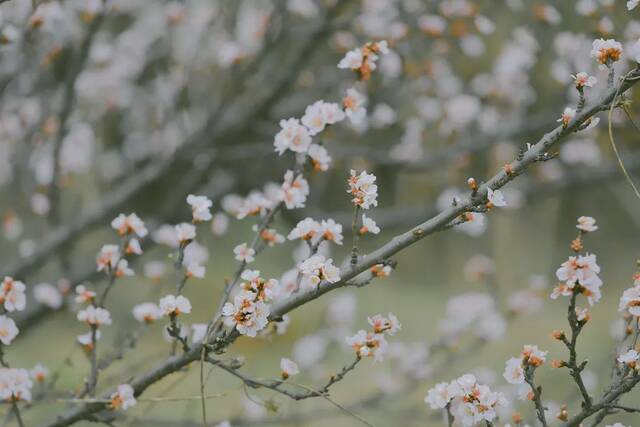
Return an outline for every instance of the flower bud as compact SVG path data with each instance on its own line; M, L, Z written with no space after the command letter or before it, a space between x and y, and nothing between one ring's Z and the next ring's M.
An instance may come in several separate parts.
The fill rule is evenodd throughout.
M475 192L476 191L478 190L478 185L476 180L472 177L470 177L469 179L468 177L467 183L471 190Z

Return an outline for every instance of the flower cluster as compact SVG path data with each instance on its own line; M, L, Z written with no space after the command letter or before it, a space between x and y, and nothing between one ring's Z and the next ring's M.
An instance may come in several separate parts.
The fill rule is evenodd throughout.
M368 357L373 357L375 361L382 361L388 348L388 344L384 335L394 335L397 331L401 330L401 325L396 316L389 312L388 318L378 314L367 319L372 329L371 331L359 330L355 335L346 338L347 344L353 348L357 357L361 358Z
M265 293L258 294L250 290L242 290L235 295L232 302L228 302L223 306L222 313L226 325L233 327L241 334L251 337L255 337L259 331L265 328L268 323L268 318L270 311L269 306L264 301L260 299Z
M330 283L337 283L340 279L340 269L333 265L333 259L326 259L322 254L315 254L299 264L298 269L302 277L301 282L301 286L305 288L315 288L324 280Z
M149 233L143 221L134 213L127 215L120 213L116 218L112 220L111 224L112 228L116 230L120 236L124 236L128 234L134 234L141 238L146 236Z
M355 170L351 170L349 179L348 180L349 189L346 191L353 196L352 202L357 206L363 209L368 209L372 206L377 206L377 185L375 184L376 176L363 171L358 175Z
M519 357L514 357L507 360L505 370L503 374L504 377L508 383L517 385L525 383L525 370L529 367L536 368L542 365L546 360L546 356L548 352L539 350L539 348L535 345L525 345Z
M572 256L559 267L556 272L556 276L562 283L555 287L551 295L551 299L556 299L560 296L570 296L574 293L582 294L587 297L591 306L601 298L601 293L600 289L603 283L599 276L600 268L596 259L596 255L587 253L583 255L579 252L583 250L582 236L587 233L593 232L598 229L595 218L584 216L578 218L576 227L580 233L576 239L572 241L571 246L576 255Z
M212 201L205 196L199 196L191 194L187 196L187 203L191 206L192 210L193 222L195 223L199 222L208 221L212 219L212 215L210 209L212 205Z
M0 306L3 306L5 311L11 312L24 310L26 306L26 296L25 292L26 288L25 284L10 277L5 277L0 286Z
M31 391L33 384L29 373L26 369L4 368L0 368L0 401L31 401L32 397Z
M241 275L241 279L245 280L240 287L246 291L254 293L257 299L266 303L271 302L274 297L279 284L278 279L265 279L260 276L260 271L256 270L244 270Z
M311 218L307 217L297 223L293 230L289 234L287 237L290 240L300 239L308 242L311 244L317 244L322 241L328 241L333 242L339 245L343 244L342 225L335 222L333 219L323 220L319 222Z
M279 192L279 200L283 202L288 209L305 208L306 199L309 194L309 185L306 179L300 174L296 175L293 171L289 170L284 174L284 179Z
M449 408L450 413L460 420L463 426L469 427L484 421L490 423L497 418L497 410L501 407L506 406L508 402L502 393L491 391L489 387L478 383L475 376L470 374L466 374L449 383L444 382L438 384L429 390L425 398L425 402L433 409L440 409Z
M379 58L378 54L386 54L390 53L387 42L383 40L379 42L370 42L361 47L351 50L342 58L338 64L338 68L343 69L350 69L358 73L359 77L363 80L369 79L372 71L376 69L377 65L376 64Z
M591 306L601 298L601 291L602 281L598 275L600 272L600 268L596 261L596 255L592 254L572 256L560 266L556 272L556 276L562 283L555 287L550 297L555 300L559 296L570 296L575 292L581 293L587 297Z

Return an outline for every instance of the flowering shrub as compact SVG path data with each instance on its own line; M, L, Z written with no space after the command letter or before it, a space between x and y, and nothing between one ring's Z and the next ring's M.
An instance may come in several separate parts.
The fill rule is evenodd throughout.
M633 286L620 293L617 331L608 384L597 392L589 359L577 347L583 332L597 320L596 306L619 293L609 284L590 240L607 228L590 216L579 216L569 248L573 253L555 271L556 286L549 292L544 274L504 296L494 279L505 263L482 254L469 257L461 273L478 287L444 301L413 300L405 308L384 297L382 310L367 306L367 329L354 328L366 290L351 294L343 288L399 289L402 250L437 232L458 231L473 239L544 191L566 192L623 173L623 189L640 196L629 171L640 163L629 147L619 150L615 135L629 122L635 128L631 89L640 79L640 22L635 17L638 1L580 0L569 6L506 0L507 14L479 1L447 0L430 4L411 0L321 1L309 0L170 2L105 0L61 1L0 0L0 190L4 205L2 282L0 286L0 401L8 423L54 427L83 423L163 425L164 405L183 401L189 418L174 425L227 425L304 423L311 412L288 411L276 398L325 401L354 424L382 425L362 410L398 396L419 406L420 426L435 411L445 425L597 425L640 410L623 402L640 382L640 272L633 275ZM536 313L529 329L539 331L552 304L566 306L567 329L558 325L551 335L564 349L505 340L515 320ZM213 402L238 390L209 394L209 377L221 375L240 383L245 415L225 420ZM379 384L379 392L345 406L337 396L357 371ZM501 377L471 366L482 347L503 367L499 346L515 342ZM291 337L305 328L303 318L314 316L315 301L329 299L326 320L289 347L278 336ZM166 397L157 388L199 370L190 395ZM43 361L30 368L20 342L29 330L46 334L34 352ZM424 256L404 270L410 273L425 263L435 271L447 247L441 241L437 256ZM69 347L82 354L81 364L72 353L59 367L46 353ZM50 332L51 319L63 319L76 338ZM606 134L612 152L608 167L597 136ZM282 270L275 258L283 253L294 261ZM572 387L569 397L554 393L558 384ZM142 346L154 349L152 362L138 350ZM539 81L538 56L548 69ZM264 358L256 356L258 344L269 348ZM421 317L437 309L438 322ZM417 306L421 311L420 323L410 317ZM532 111L548 109L537 121ZM511 239L533 254L534 247ZM425 401L412 397L419 388Z

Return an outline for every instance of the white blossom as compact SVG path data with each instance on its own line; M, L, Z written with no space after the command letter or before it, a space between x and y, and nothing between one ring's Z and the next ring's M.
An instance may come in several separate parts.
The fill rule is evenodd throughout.
M189 194L186 199L188 204L192 207L192 214L194 222L208 221L212 219L212 215L210 209L212 205L212 201L205 196L198 196L191 194Z
M0 305L4 305L4 309L9 312L25 310L26 304L26 287L24 283L7 276L6 275L0 287Z
M182 314L190 314L192 307L190 301L185 297L181 295L175 296L170 294L161 298L159 302L159 308L165 315L170 316L176 316Z
M117 387L117 391L110 396L110 405L112 409L119 409L126 410L131 407L136 405L137 401L134 396L134 390L130 385L126 384L122 384Z
M254 261L255 249L248 247L247 243L243 243L238 245L234 248L235 259L242 262L250 263Z
M18 335L19 331L13 319L10 318L4 315L0 315L0 342L4 345L9 345L15 338Z
M298 365L292 360L286 358L282 358L280 362L280 366L283 378L285 379L291 376L299 374L300 372Z
M77 319L90 325L98 327L104 325L110 325L112 322L111 315L109 311L103 308L91 305L86 308L78 312Z
M132 233L136 234L139 237L145 237L148 233L144 223L135 213L132 213L128 215L123 214L119 214L111 223L112 228L114 229L121 235Z

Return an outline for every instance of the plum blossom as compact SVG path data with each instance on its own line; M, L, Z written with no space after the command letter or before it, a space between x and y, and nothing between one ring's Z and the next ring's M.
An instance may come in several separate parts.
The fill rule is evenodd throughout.
M575 75L571 75L574 81L574 85L575 85L577 89L582 89L586 87L592 88L598 82L597 77L588 75L586 72L580 72Z
M94 301L96 296L96 292L88 290L84 285L78 285L75 290L76 294L75 301L77 304L88 303Z
M112 322L111 315L109 311L103 308L91 305L86 308L82 310L77 313L77 318L79 321L87 323L89 325L97 327L104 325L110 325Z
M511 358L506 362L506 366L503 375L507 382L517 385L525 383L525 370L527 366L538 367L544 363L548 352L539 350L538 346L532 345L525 345L519 357L515 357Z
M159 304L159 308L165 315L170 316L176 316L182 314L187 314L191 312L192 307L190 301L185 297L181 295L175 296L170 294L160 299Z
M584 232L593 232L598 230L598 226L596 225L596 221L594 218L586 216L582 216L577 219L578 225L577 223L576 228Z
M373 332L378 334L382 333L386 333L390 335L394 335L397 331L401 330L401 325L399 321L396 316L391 313L388 313L388 318L378 314L368 318L368 322L373 328Z
M131 238L127 243L125 250L125 254L130 254L141 255L143 252L142 248L138 239L136 238Z
M334 124L345 119L345 114L336 103L327 103L322 100L320 100L306 107L304 116L300 119L302 123L308 130L309 135L313 136L323 131L327 125Z
M444 382L436 384L433 388L429 389L424 400L433 409L444 409L451 401L455 397L459 396L461 391L456 381L452 381L451 383Z
M18 335L19 331L13 319L10 318L4 315L0 315L0 342L4 345L9 345L15 338Z
M559 296L570 296L576 287L576 285L580 285L580 293L584 294L588 299L591 306L601 298L601 293L600 288L602 285L602 281L599 277L600 269L596 261L596 255L591 254L586 255L572 256L560 266L556 272L556 277L564 283L557 286L551 294L551 298L555 299Z
M92 350L94 346L93 340L91 331L87 333L79 335L76 339L79 344L85 349L88 351ZM101 337L101 331L97 329L95 336L95 341L99 341Z
M151 323L155 321L160 318L163 314L163 310L161 310L159 306L153 303L142 303L133 307L132 313L134 317L138 322Z
M196 262L191 262L187 264L186 273L185 273L188 278L194 278L203 279L205 276L206 268L202 265Z
M633 287L625 290L622 295L619 302L619 312L626 311L633 316L640 317L640 285L634 285Z
M334 283L340 280L340 270L333 263L333 259L326 259L322 254L316 254L300 263L298 269L302 277L301 286L316 288L323 280L325 280L330 283Z
M13 400L18 401L24 401L29 402L32 398L31 390L33 386L33 383L27 370L23 369L8 368L2 367L0 370L0 401L9 401Z
M128 384L122 384L117 387L117 391L113 393L110 397L110 404L111 408L115 410L119 409L126 410L131 407L137 404L134 394L133 388Z
M497 416L497 410L507 406L508 402L502 393L496 392L492 392L489 387L478 383L476 377L470 374L466 374L449 383L440 383L428 391L425 402L430 405L432 409L440 409L450 405L454 408L454 412L455 418L461 422L464 427L469 427L484 421L492 422Z
M490 205L493 206L498 207L502 207L507 205L506 201L505 201L503 193L499 190L494 190L490 188L487 188L487 197Z
M372 233L373 234L379 234L381 230L380 229L380 228L373 219L366 216L366 214L362 214L362 225L359 231L360 234Z
M115 268L119 261L121 256L119 247L117 245L109 244L104 244L96 257L97 271L101 271L105 270L108 272Z
M299 119L293 118L285 120L281 120L279 124L282 129L276 134L274 142L275 151L281 155L287 150L298 153L302 153L306 152L311 144L312 139L307 128L301 124Z
M327 220L322 220L320 226L320 234L321 238L325 241L331 241L341 246L343 242L342 225L337 223L332 219Z
M298 365L292 360L286 358L282 358L280 362L281 374L283 379L286 380L288 377L299 374L300 372Z
M321 224L312 218L308 217L297 223L293 230L288 234L287 238L290 240L301 239L306 241L310 241L314 240L316 236L320 234L321 228Z
M357 70L362 66L364 57L361 48L356 48L346 53L346 55L340 60L338 64L338 68L342 69L346 69Z
M121 259L117 262L115 270L115 276L118 277L126 276L130 276L134 275L134 271L130 268L128 266L128 261L125 259Z
M190 242L196 237L196 229L193 224L185 223L181 223L175 226L175 234L178 242L182 245L188 244Z
M303 208L305 205L306 199L309 194L309 186L307 180L300 174L294 177L294 171L288 170L285 174L283 183L280 190L279 199L285 203L287 209Z
M353 196L352 202L356 205L364 209L368 209L372 206L377 206L377 185L375 184L376 178L374 174L369 174L365 171L363 171L358 175L355 170L351 170L349 179L348 180L349 190L346 191Z
M316 171L327 171L331 163L332 159L329 155L328 152L324 146L317 144L312 144L309 148L307 153L311 161L313 166Z
M128 215L123 214L119 214L111 223L112 228L116 230L119 235L123 236L127 234L133 233L140 237L145 237L148 233L144 223L135 213L132 213Z
M388 277L391 273L393 269L390 265L384 264L377 264L370 268L371 273L375 277L380 277L378 278Z
M377 334L373 332L368 332L364 330L359 330L355 335L346 339L347 344L353 348L359 358L369 357L373 357L376 362L380 362L384 359L384 355L387 349L388 345L383 334Z
M361 79L365 80L369 79L372 71L376 69L377 65L376 63L379 58L378 53L383 54L387 54L390 52L386 41L382 41L378 42L370 42L359 48L354 49L346 53L346 55L338 62L338 68L343 69L350 69L358 73Z
M255 249L248 247L247 243L243 243L238 245L234 248L235 259L242 262L250 263L254 261Z
M366 110L365 106L366 102L366 97L359 92L354 88L349 88L347 91L345 96L342 101L344 109L346 116L350 119L352 123L358 123L362 121L366 116Z
M623 52L623 48L621 43L613 39L609 39L605 40L601 38L593 41L592 45L592 49L590 53L591 57L595 58L597 62L603 65L609 65L619 60Z
M270 302L275 297L279 284L278 279L270 279L266 280L260 276L260 271L256 270L246 270L241 273L241 278L246 281L242 283L242 288L255 294L255 300L266 302Z
M189 194L186 199L187 203L191 206L192 210L193 221L196 222L208 221L212 219L212 215L210 209L212 205L212 201L205 196L198 196L191 194Z
M525 380L524 374L524 370L522 357L513 357L507 360L505 370L503 374L506 381L511 384L524 384Z
M563 112L560 119L556 121L561 122L563 127L567 127L570 122L574 118L576 114L576 110L572 108L568 107L566 107Z
M268 322L269 306L261 301L256 301L254 293L249 291L242 291L233 298L233 303L227 302L224 306L222 312L224 317L224 321L227 326L233 326L241 334L251 337L255 337L259 331L265 328Z
M253 191L243 200L237 210L236 215L237 219L242 219L248 216L259 215L263 214L267 209L271 209L273 205L272 201L263 193L258 191Z
M26 304L26 287L24 283L7 276L5 276L0 287L0 305L4 305L4 309L9 312L25 310Z

